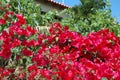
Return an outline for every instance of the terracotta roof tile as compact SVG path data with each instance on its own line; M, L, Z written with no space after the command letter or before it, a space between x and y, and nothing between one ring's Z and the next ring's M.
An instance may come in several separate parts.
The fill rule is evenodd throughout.
M65 8L70 8L70 6L65 5L61 3L57 2L53 0L46 0L57 5L61 6Z

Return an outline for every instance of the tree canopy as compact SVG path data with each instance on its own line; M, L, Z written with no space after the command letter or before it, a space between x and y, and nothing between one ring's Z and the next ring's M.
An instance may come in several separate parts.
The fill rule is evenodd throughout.
M63 19L62 22L63 25L67 25L71 27L71 29L81 33L81 34L85 34L84 35L92 31L97 31L101 29L102 28L109 28L110 30L115 32L117 34L115 35L120 35L120 24L117 22L116 21L111 15L110 2L109 0L80 0L81 4L77 5L70 9L66 10L66 13L70 16L68 17Z
M72 9L75 13L81 16L88 16L88 14L93 13L91 14L95 14L95 11L100 9L104 9L106 6L107 1L105 0L80 0L80 2L81 4L74 6Z

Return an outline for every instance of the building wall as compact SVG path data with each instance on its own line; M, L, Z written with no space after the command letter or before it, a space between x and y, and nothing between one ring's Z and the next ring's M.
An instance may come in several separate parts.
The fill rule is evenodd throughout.
M54 10L55 9L59 11L63 10L63 8L61 7L57 7L59 6L48 3L45 3L47 2L40 0L42 1L39 0L34 1L39 4L40 4L42 10L46 12L51 11L49 10Z
M50 2L48 2L45 0L35 0L36 5L37 4L40 4L41 8L43 12L47 12L51 10L57 10L59 12L65 9L64 7L54 4ZM57 17L63 18L64 17L68 17L68 15L66 14L62 14Z

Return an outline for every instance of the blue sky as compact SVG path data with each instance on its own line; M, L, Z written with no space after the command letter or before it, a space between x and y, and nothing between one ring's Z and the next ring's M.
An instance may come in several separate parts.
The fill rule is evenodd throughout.
M111 1L111 4L112 16L118 19L116 20L120 22L120 0L109 0Z
M120 0L110 0L111 4L111 6L112 14L111 14L113 17L117 19L117 21L119 21L120 23ZM69 6L73 6L76 5L80 3L79 0L64 0L64 5L65 4ZM63 0L56 0L54 1L62 2Z

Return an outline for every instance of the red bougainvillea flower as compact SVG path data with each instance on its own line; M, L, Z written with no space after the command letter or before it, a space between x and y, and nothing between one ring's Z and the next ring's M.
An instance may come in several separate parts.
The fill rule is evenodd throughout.
M38 70L37 65L34 64L30 66L29 65L28 70L29 72L36 71Z
M20 46L21 42L20 40L16 39L15 38L12 44L13 49L15 47Z
M6 70L3 70L2 74L1 75L2 77L7 76L11 75L10 74L10 71Z
M28 56L28 57L33 55L33 51L29 50L26 48L22 50L22 52L24 56Z
M52 34L58 34L62 32L62 28L60 27L62 27L60 23L55 22L52 27L53 28L50 28L49 32Z
M50 53L53 54L55 53L56 54L60 53L59 52L59 46L54 46L50 48Z
M29 78L28 76L27 80L31 80L35 79L35 78L39 73L36 71L32 71L31 73L30 71Z
M52 79L51 76L51 71L49 70L44 69L40 70L41 75L47 79L47 80L51 80Z
M37 30L36 30L30 26L27 26L26 29L27 30L30 32L32 33L30 34L36 34Z
M8 50L6 49L6 50L2 50L0 51L0 57L3 57L3 58L8 59L10 58L11 54L10 50ZM7 50L7 51L6 50Z
M6 11L6 13L4 14L10 15L14 15L14 12L12 11Z
M0 19L0 25L2 25L6 23L6 20L1 18Z
M34 40L28 40L26 44L27 47L35 46L34 47L38 45L39 45L38 41Z
M23 72L18 75L18 79L24 79L26 76L26 72Z
M14 12L12 11L6 11L4 15L4 19L8 19L6 18L10 17L14 15Z
M41 54L39 54L35 55L32 59L32 63L33 62L37 63L38 66L44 66L48 64L49 64L49 59L48 61L47 57L42 56Z
M9 44L3 44L1 48L3 49L0 51L0 56L6 59L9 59L11 56L11 45Z
M18 20L21 24L26 24L26 20L23 16L22 14L16 14L16 16Z

